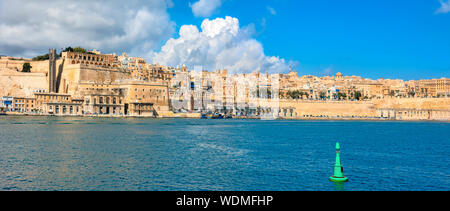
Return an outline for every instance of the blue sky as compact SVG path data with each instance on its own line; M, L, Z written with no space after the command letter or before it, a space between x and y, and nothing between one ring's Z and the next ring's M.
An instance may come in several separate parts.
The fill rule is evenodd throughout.
M294 0L129 0L125 2L121 0L41 0L37 1L21 0L0 0L0 55L7 55L30 58L47 53L49 48L60 49L69 46L81 46L88 49L98 49L105 53L122 53L145 58L147 62L173 66L184 64L190 68L201 64L206 70L227 69L231 72L250 72L259 69L263 72L287 72L291 64L300 75L311 74L319 76L330 75L341 72L345 75L357 75L372 79L385 78L396 78L408 80L450 77L450 0L444 0Z
M330 0L313 1L299 0L225 0L222 5L210 18L229 16L238 18L241 26L253 25L255 29L254 38L262 43L266 54L277 56L300 63L296 68L300 74L324 75L337 72L341 72L347 75L359 75L370 78L376 79L380 77L387 78L413 79L450 77L450 13L435 13L441 6L438 0L379 0L375 1L345 0L340 1ZM185 4L183 0L174 0L174 7L168 10L173 20L177 23L177 27L186 24L194 24L200 26L204 18L194 16L190 7ZM275 15L270 14L269 7L276 11Z

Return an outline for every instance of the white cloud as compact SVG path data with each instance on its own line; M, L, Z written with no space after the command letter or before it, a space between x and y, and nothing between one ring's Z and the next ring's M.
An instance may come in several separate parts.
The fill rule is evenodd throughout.
M437 14L442 13L446 13L450 12L450 0L447 0L447 2L444 2L444 0L439 0L441 5L441 6L436 12Z
M125 2L117 0L100 0L96 1L82 0L75 1L63 0L56 1L46 0L33 1L29 0L1 0L0 5L0 54L29 57L44 53L50 48L61 48L69 46L80 46L91 49L96 48L106 52L119 52L124 51L136 55L156 49L173 34L175 25L171 20L166 10L173 5L172 0L132 0Z
M275 15L277 14L276 10L274 8L267 6L268 11L269 9L270 14Z
M212 15L216 10L218 8L221 6L223 0L200 0L191 5L190 3L190 6L194 15L197 17L208 17Z
M192 67L200 64L203 68L211 71L219 69L226 69L232 73L248 73L259 69L263 72L276 73L288 71L289 67L285 60L281 58L273 56L265 56L262 44L256 40L251 38L251 32L246 28L240 28L238 18L227 17L225 18L218 18L213 20L205 19L201 26L201 32L196 26L190 25L184 25L180 28L179 39L170 38L158 53L154 53L153 62L161 64L174 66L182 64Z

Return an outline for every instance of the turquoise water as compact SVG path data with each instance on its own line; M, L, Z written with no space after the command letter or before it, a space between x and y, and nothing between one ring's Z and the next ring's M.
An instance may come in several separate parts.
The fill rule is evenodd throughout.
M450 124L435 122L375 122L353 121L276 121L242 120L158 119L63 118L51 117L8 117L0 117L0 190L226 190L294 190L450 190ZM341 142L341 156L345 174L351 180L342 186L328 181L328 177L332 174L335 156L334 146L336 141Z

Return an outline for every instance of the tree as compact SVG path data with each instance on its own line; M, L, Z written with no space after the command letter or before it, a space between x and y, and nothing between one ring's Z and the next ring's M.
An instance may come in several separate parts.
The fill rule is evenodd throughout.
M48 60L49 58L49 54L45 54L43 55L37 56L31 59L34 61L39 61Z
M86 50L86 49L83 48L79 46L74 48L73 47L73 52L84 53L88 52Z
M26 62L28 63L24 63L23 66L22 72L31 72L32 65L31 67L30 63Z
M338 100L345 99L347 96L347 94L345 93L338 92L337 95Z
M291 98L295 99L299 99L301 94L300 91L296 90L291 93Z
M62 56L62 52L70 52L85 53L94 55L96 53L89 52L84 48L80 47L80 46L73 48L70 46L68 47L67 47L63 50L62 51L59 55L60 57Z
M354 99L359 100L361 99L362 95L360 91L354 91L353 96Z
M62 52L74 52L74 49L73 48L69 46L70 47L65 48Z
M390 91L390 96L395 96L395 91L393 90Z
M325 99L326 97L326 93L322 91L320 93L319 91L319 96L321 99Z

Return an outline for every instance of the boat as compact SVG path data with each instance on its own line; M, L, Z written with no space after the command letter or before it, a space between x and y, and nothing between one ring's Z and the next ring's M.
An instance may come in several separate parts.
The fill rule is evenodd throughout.
M201 117L201 119L208 119L208 118L206 114L202 114Z
M222 119L225 117L223 115L219 113L214 113L216 114L212 115L212 119Z

